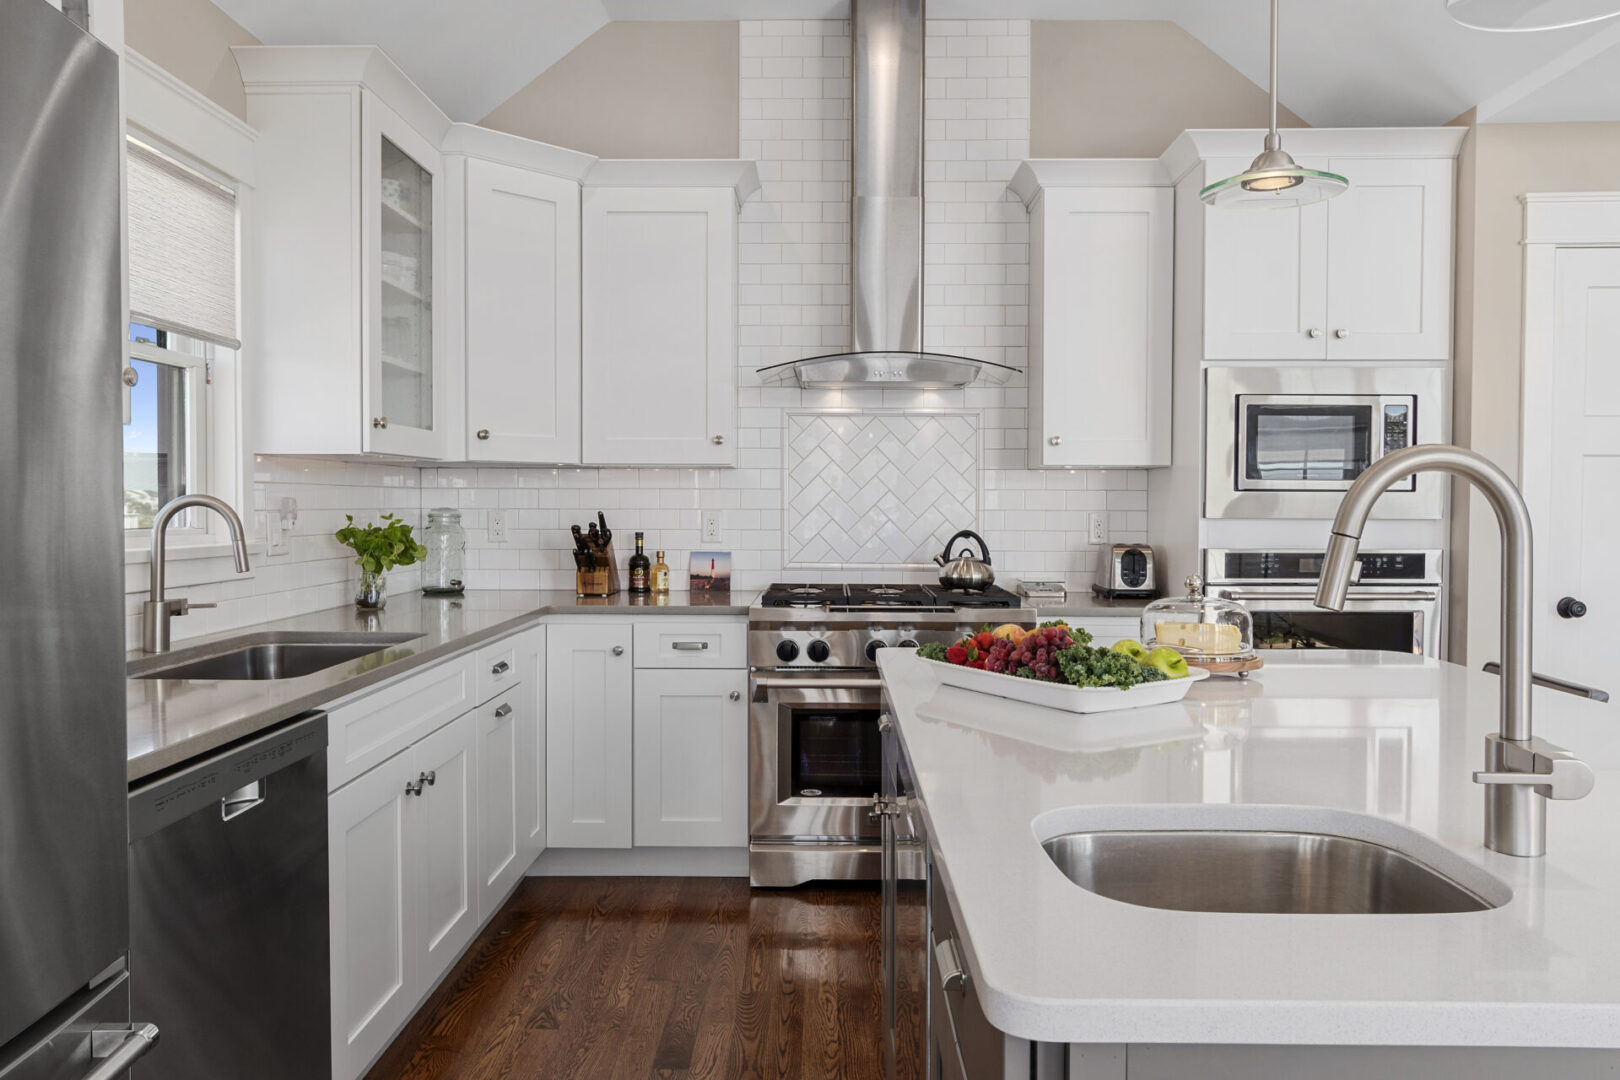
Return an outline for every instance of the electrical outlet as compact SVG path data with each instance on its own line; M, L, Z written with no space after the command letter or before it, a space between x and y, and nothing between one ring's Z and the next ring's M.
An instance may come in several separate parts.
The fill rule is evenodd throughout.
M490 543L503 543L507 541L507 527L506 514L504 510L490 510L487 515L488 536Z
M288 496L280 499L279 510L272 512L266 511L266 557L279 557L291 555L290 534L296 526L298 514L297 500Z
M1089 542L1094 545L1101 545L1107 543L1108 535L1108 517L1106 513L1100 512L1093 512L1089 515L1088 524Z
M701 538L704 543L716 543L722 541L722 519L719 511L705 511L700 512L701 524Z

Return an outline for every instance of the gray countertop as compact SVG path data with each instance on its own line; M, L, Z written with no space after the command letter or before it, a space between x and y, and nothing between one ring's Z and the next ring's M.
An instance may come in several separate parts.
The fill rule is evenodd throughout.
M128 780L132 783L365 688L525 626L543 616L585 614L652 616L711 615L744 616L757 593L750 591L715 594L673 592L659 599L622 593L606 598L580 598L567 591L472 591L461 597L430 597L418 594L392 598L382 612L365 612L346 606L256 625L183 643L160 661L160 666L216 654L228 643L251 633L274 632L417 634L422 636L303 677L266 681L131 679L127 680ZM149 669L155 659L137 650L127 656L134 670Z

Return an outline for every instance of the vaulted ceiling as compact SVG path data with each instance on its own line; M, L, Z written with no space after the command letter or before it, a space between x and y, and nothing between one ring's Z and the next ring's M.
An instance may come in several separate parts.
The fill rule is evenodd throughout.
M1530 34L1495 34L1463 29L1444 15L1442 0L1282 0L1282 98L1313 126L1439 124L1477 106L1482 121L1620 120L1620 20L1561 31ZM215 0L229 15L267 44L378 43L455 119L477 121L612 19L847 18L849 0L453 0ZM1266 0L932 0L930 18L1171 19L1255 82L1264 86L1267 74Z

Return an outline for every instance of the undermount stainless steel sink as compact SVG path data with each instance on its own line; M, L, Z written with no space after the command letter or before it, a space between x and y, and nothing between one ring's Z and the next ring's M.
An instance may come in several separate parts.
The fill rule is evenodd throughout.
M419 638L421 634L360 633L262 633L180 652L130 662L130 677L145 679L193 680L271 680L297 678Z
M1415 858L1376 843L1336 835L1308 832L1187 829L1183 830L1071 832L1048 839L1042 846L1061 872L1080 887L1115 900L1146 907L1201 912L1293 914L1431 914L1481 911L1496 906Z

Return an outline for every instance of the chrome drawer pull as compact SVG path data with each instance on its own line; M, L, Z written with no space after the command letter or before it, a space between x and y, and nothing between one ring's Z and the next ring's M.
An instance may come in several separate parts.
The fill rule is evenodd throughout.
M236 790L221 799L221 821L229 821L255 808L265 801L265 781L261 779Z
M125 1035L115 1048L104 1054L96 1054L93 1048L92 1055L101 1058L100 1064L83 1076L82 1080L115 1080L124 1076L131 1065L159 1041L159 1029L155 1024L146 1023L137 1026Z
M504 703L495 710L493 715L497 718L501 718L510 715L513 711L513 706L509 703Z
M709 643L705 641L677 641L672 643L672 649L679 651L703 651L709 649Z
M510 664L506 661L502 660L492 666L491 671L491 675L502 675L510 670Z
M969 984L969 976L958 954L955 943L952 939L943 939L936 944L935 956L940 974L941 986L947 991L966 991Z

